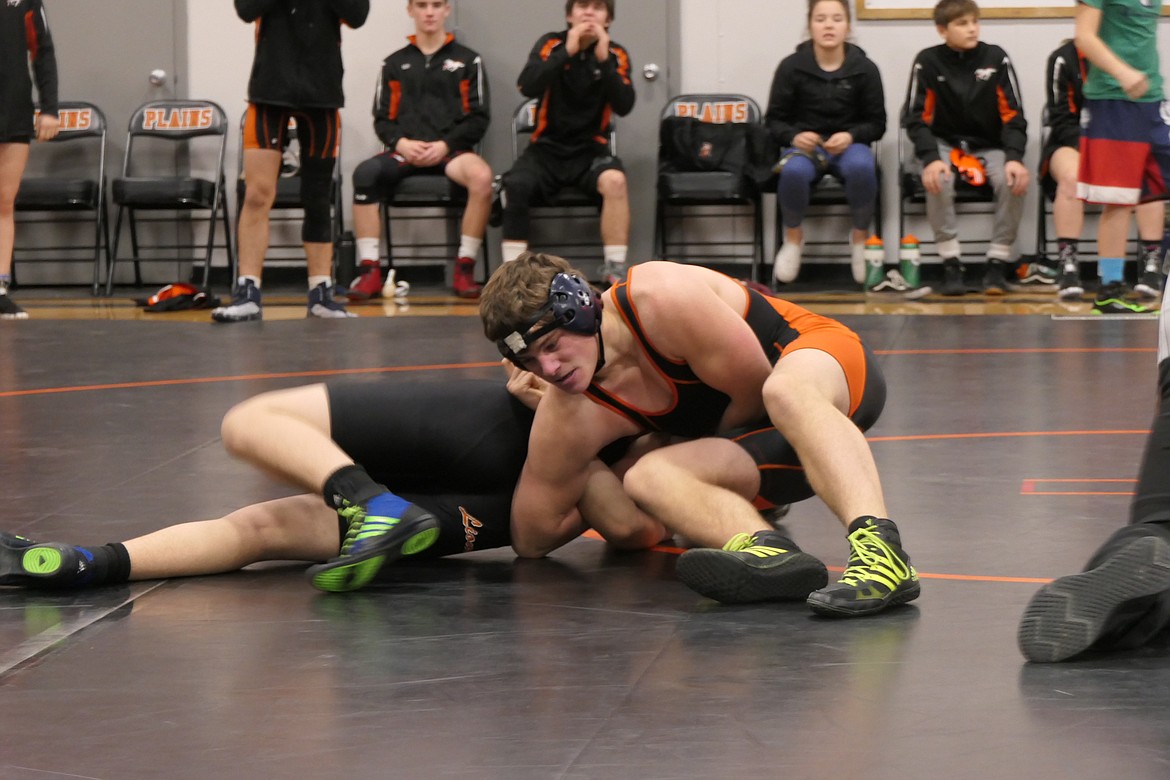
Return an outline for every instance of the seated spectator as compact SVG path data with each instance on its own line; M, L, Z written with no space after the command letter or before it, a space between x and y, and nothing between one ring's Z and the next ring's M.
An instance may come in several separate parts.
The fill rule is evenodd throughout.
M355 235L361 274L347 293L351 301L380 297L383 286L380 265L381 222L379 202L391 199L395 187L403 178L419 173L439 172L468 191L453 278L453 291L458 297L478 298L480 288L474 279L475 262L483 243L491 207L492 173L489 164L473 151L486 132L489 121L487 82L479 54L457 42L444 26L451 11L449 0L409 0L407 10L416 27L408 45L385 58L374 109L376 133L386 147L386 151L360 164L353 173Z
M599 196L602 204L600 229L607 281L623 278L627 259L630 216L627 181L621 161L609 152L612 115L624 116L632 110L635 98L628 52L611 39L608 30L615 16L614 0L565 0L567 30L547 33L537 41L519 78L518 86L524 97L538 98L537 123L528 146L502 179L502 256L505 263L515 259L528 248L530 205L555 194L561 188L572 185Z
M989 184L994 192L995 211L993 234L987 254L983 290L990 295L1003 295L1007 288L1004 265L1011 260L1030 177L1022 162L1027 141L1027 126L1010 58L1002 48L980 41L979 8L975 0L939 0L932 15L943 44L922 50L915 58L901 121L912 142L926 193L927 215L944 271L942 295L966 294L955 204L956 174L972 184Z
M810 40L800 43L795 52L781 61L774 75L766 115L767 126L782 149L777 193L784 224L783 243L775 258L773 273L776 282L787 283L798 277L801 261L804 219L814 186L826 174L832 174L843 182L851 214L850 254L852 275L857 284L865 282L866 266L863 252L875 209L878 186L875 161L870 146L884 135L887 120L880 72L860 47L847 42L852 17L846 0L809 0L808 29Z

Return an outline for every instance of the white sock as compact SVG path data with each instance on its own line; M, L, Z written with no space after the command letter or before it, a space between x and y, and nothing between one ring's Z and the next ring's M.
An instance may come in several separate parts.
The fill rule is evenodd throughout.
M359 262L370 261L378 261L380 258L380 238L375 237L373 238L357 238L355 242L358 253L358 258Z
M238 276L237 287L243 287L246 281L251 281L256 289L260 289L261 285L261 280L258 276L244 275Z
M321 284L325 284L327 288L332 286L332 278L327 275L310 275L308 278L308 287L310 290L314 289Z
M483 243L483 239L461 234L459 249L456 257L464 257L473 259L477 258Z
M603 255L604 259L607 264L624 266L626 264L628 249L628 245L605 245L603 248Z
M513 241L505 240L501 242L501 253L503 262L510 262L516 260L523 252L527 250L527 241Z

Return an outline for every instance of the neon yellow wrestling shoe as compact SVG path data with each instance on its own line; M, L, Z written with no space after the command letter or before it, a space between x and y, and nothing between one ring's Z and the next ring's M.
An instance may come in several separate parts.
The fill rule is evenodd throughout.
M391 493L383 493L363 505L347 504L337 512L348 525L339 556L324 563L309 567L307 573L314 587L327 592L344 592L359 589L370 582L385 563L422 552L434 544L439 535L438 520L433 514Z
M789 538L774 530L763 530L751 535L744 533L736 534L720 549L703 548L688 550L679 557L675 577L693 590L704 596L726 604L806 599L811 592L824 586L828 581L827 569L820 560L802 551Z
M848 536L851 547L849 563L840 580L834 584L810 594L807 600L809 607L817 614L836 617L868 615L918 598L920 591L918 575L910 563L909 555L901 548L899 533L893 521L871 517L860 517L850 525Z

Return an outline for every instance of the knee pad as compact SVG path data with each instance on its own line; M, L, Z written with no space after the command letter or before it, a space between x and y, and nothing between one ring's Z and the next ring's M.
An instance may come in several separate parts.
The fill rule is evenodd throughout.
M353 202L361 204L378 202L382 197L382 190L380 185L382 177L382 168L379 159L375 157L364 161L355 168L352 177L352 183L354 191Z
M302 159L301 175L301 198L304 211L304 219L302 229L302 241L309 243L329 243L333 240L332 231L331 194L334 160Z

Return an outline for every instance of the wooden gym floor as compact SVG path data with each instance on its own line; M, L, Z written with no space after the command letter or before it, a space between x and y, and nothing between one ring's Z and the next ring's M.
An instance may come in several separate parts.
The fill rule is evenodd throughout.
M855 327L878 354L891 390L884 417L869 434L891 507L924 584L920 600L872 619L818 620L802 604L724 607L697 597L673 578L676 550L614 555L600 541L582 537L543 561L515 561L506 549L393 569L375 589L348 595L318 594L303 580L303 564L271 564L238 574L142 583L62 594L0 589L0 778L618 778L770 777L935 780L942 778L1165 778L1170 770L1170 669L1167 646L1053 666L1026 666L1014 645L1016 624L1026 600L1047 579L1077 570L1100 541L1123 521L1154 402L1156 321L1101 318L1043 296L879 304L844 294L794 297ZM205 312L145 316L126 302L27 291L17 297L32 319L0 323L0 435L5 529L38 538L98 545L283 494L288 490L225 456L217 437L224 410L254 393L337 376L398 382L494 374L498 355L480 334L474 307L435 293L416 295L409 306L368 304L353 321L306 320L300 295L268 299L265 322L213 327ZM785 524L802 546L839 571L848 550L840 527L816 499L794 507Z

